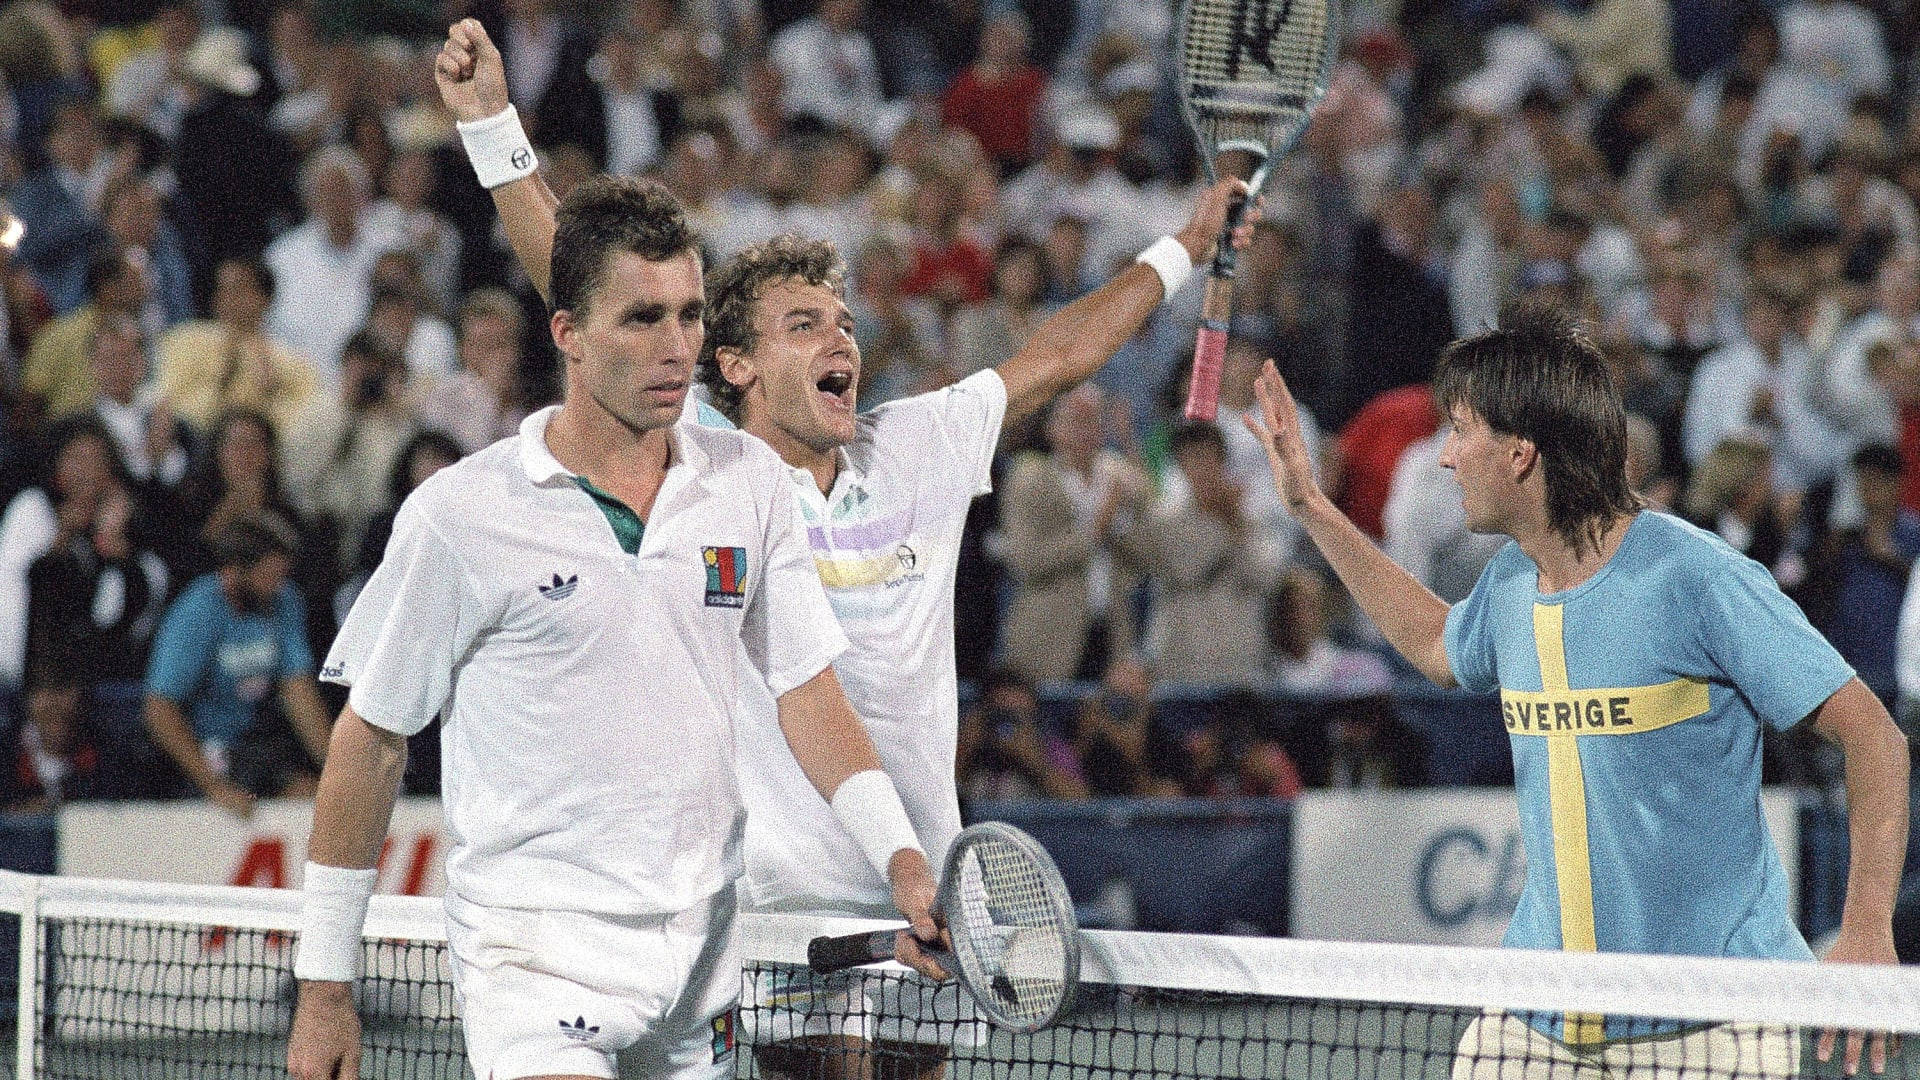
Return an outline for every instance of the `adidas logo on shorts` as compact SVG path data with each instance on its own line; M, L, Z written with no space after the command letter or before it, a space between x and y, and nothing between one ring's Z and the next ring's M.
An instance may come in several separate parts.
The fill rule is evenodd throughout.
M590 1040L601 1031L598 1025L588 1026L583 1017L579 1017L571 1023L563 1019L558 1021L560 1028L567 1037L574 1040L584 1042Z

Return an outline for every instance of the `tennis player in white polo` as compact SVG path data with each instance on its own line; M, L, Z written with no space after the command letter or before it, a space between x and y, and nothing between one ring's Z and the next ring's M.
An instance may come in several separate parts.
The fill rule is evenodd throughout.
M916 932L932 941L933 877L898 796L828 664L846 647L818 580L781 460L758 439L679 421L703 333L701 266L677 204L657 184L602 178L581 186L561 209L552 260L554 342L565 359L566 404L530 416L519 433L441 472L405 501L383 561L347 618L321 674L352 689L334 732L315 810L288 1069L299 1080L358 1076L359 1026L349 997L375 864L404 765L406 736L443 714L449 946L471 1063L477 1077L716 1077L733 1075L732 1007L740 984L732 933L742 816L735 769L734 714L741 683L766 682L801 769L890 887ZM942 976L902 934L901 958Z
M954 582L966 512L973 498L989 490L992 456L1003 424L1022 420L1095 373L1209 252L1240 181L1224 181L1203 192L1179 237L1163 237L1109 284L1047 319L1017 356L946 389L889 403L855 416L860 360L843 294L843 266L832 245L787 236L753 246L715 271L710 281L708 336L698 375L726 420L767 441L787 463L816 566L850 646L833 665L904 801L918 839L937 864L961 827L954 771L958 713L954 649ZM888 884L871 868L845 865L859 854L782 745L769 686L743 687L739 735L747 821L743 902L748 909L885 917L891 909ZM893 979L874 981L891 997L867 1007L854 974L845 1000L810 1003L767 977L746 989L749 1005L778 999L795 1007L768 1029L751 1033L766 1072L837 1078L870 1070L847 1042L914 1043L955 1038L960 996L956 987L922 993ZM459 120L477 171L527 146L508 96L501 57L476 20L452 26L437 69L443 100ZM530 163L518 175L489 189L522 265L543 293L555 198ZM888 1053L888 1075L938 1071L943 1056L896 1045ZM1256 210L1235 244L1245 245ZM807 1046L764 1046L804 1039Z

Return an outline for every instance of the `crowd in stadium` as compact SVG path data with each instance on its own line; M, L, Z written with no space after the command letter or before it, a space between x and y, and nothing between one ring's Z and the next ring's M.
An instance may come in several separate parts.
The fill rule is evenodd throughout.
M72 799L203 794L243 813L256 796L309 793L336 696L314 678L338 620L381 555L399 500L436 470L514 431L560 384L543 306L514 259L435 90L431 62L449 19L477 15L504 51L512 95L557 194L599 171L656 176L683 202L712 264L784 230L833 241L849 264L863 407L943 386L1012 356L1039 322L1183 222L1201 167L1173 94L1172 4L1150 0L711 0L356 2L331 0L16 0L0 8L0 192L18 225L0 238L0 737L0 804L33 809ZM1427 381L1440 348L1523 296L1575 308L1590 322L1631 408L1631 473L1649 505L1683 515L1766 566L1888 706L1920 688L1920 626L1898 633L1920 521L1920 8L1903 0L1597 0L1581 2L1356 3L1326 99L1274 178L1241 278L1217 425L1179 419L1201 289L1190 284L1089 384L1002 441L994 494L975 503L959 577L960 674L975 688L959 734L962 798L1289 795L1310 784L1418 783L1423 771L1393 713L1394 689L1413 676L1355 619L1277 497L1261 445L1243 426L1259 361L1274 357L1309 413L1326 483L1354 519L1445 600L1464 597L1499 540L1467 533ZM1283 729L1243 721L1279 700L1318 703ZM1161 704L1184 695L1213 703L1204 722L1169 724ZM434 790L434 754L416 752L412 790Z

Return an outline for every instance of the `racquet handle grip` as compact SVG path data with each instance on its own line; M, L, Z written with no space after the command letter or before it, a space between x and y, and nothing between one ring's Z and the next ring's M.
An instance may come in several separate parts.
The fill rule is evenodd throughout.
M894 946L896 930L882 930L838 936L826 936L814 938L808 944L808 963L813 972L824 974L893 959L895 953Z
M1185 420L1212 422L1216 416L1219 387L1228 336L1226 325L1209 322L1202 323L1197 333L1191 380L1184 410Z

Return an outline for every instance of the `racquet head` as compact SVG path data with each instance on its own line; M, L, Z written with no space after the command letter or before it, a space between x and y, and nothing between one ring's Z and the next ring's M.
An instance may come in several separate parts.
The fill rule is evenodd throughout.
M1078 985L1080 961L1079 940L1072 902L1057 868L1043 847L1026 832L1005 823L985 822L964 829L947 853L939 903L952 943L952 969L991 1023L1019 1032L1032 1032L1051 1024L1071 1005Z
M1335 0L1185 0L1176 45L1180 77L1179 96L1184 117L1195 134L1210 179L1216 176L1220 155L1239 151L1250 159L1250 188L1258 192L1273 161L1287 150L1305 127L1312 107L1324 96L1331 73L1337 40Z

